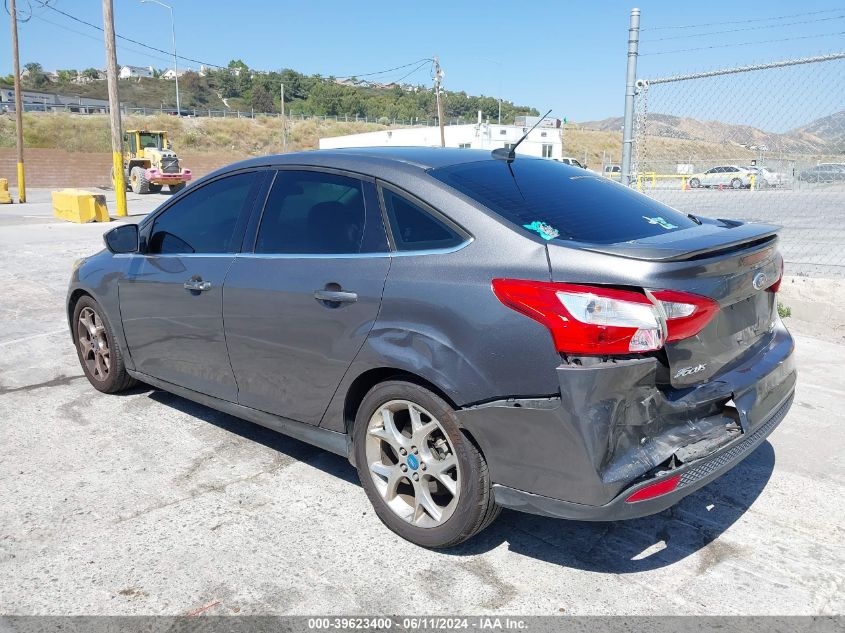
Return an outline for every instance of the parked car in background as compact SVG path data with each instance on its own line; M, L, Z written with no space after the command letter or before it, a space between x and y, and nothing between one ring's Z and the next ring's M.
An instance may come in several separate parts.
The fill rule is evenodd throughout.
M587 169L587 166L583 164L575 158L569 157L563 157L558 161L565 164L576 167Z
M603 169L603 176L616 180L621 180L621 165L610 165L605 165Z
M691 188L706 187L729 187L734 189L749 188L751 184L751 176L755 173L749 169L733 165L727 165L723 166L716 166L702 173L690 175L689 184Z
M96 390L114 394L140 381L343 455L353 463L378 517L398 535L425 547L449 547L486 528L504 507L565 519L611 521L658 513L726 472L753 452L780 423L791 406L796 381L792 338L777 315L777 295L783 272L776 226L690 216L591 172L544 159L467 149L383 147L321 151L255 158L223 168L170 198L137 224L122 224L105 234L106 249L75 264L65 307L82 371ZM143 426L143 419L123 420L127 426Z
M779 172L770 170L766 167L750 166L745 168L755 174L755 185L757 188L782 187L787 184L787 179L785 175Z
M840 181L845 180L845 164L835 163L823 163L803 171L798 176L799 180L812 183L820 183Z

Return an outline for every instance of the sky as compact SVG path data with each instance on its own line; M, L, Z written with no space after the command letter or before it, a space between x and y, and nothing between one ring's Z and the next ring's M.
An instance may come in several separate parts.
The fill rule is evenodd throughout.
M638 6L643 14L638 77L654 77L845 50L845 0L772 0L751 2L712 0L704 5L654 0L621 3L616 0L542 3L433 1L418 3L376 0L352 3L329 0L166 0L174 9L178 54L225 67L231 58L242 58L251 68L273 70L287 67L308 74L360 76L438 55L445 72L444 88L503 98L579 122L621 115L624 102L628 20L631 7ZM45 69L105 67L102 33L42 6L40 0L18 0L18 9L25 17L32 6L32 18L19 26L21 64L37 60ZM114 0L116 32L167 51L172 50L169 12L161 6L136 0ZM118 63L172 68L172 58L118 40ZM81 19L102 26L100 0L50 0L53 6ZM813 101L820 112L844 103L845 84L823 85L810 80ZM0 32L0 75L12 72L10 33L5 26ZM424 66L403 80L431 86L429 66ZM413 65L371 78L387 82L398 80L417 67Z

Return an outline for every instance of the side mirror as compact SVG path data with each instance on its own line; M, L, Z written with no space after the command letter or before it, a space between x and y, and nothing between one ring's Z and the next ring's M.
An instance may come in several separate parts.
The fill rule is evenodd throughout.
M117 254L134 253L139 251L139 233L137 224L126 224L117 227L105 233L103 237L106 248L112 253Z

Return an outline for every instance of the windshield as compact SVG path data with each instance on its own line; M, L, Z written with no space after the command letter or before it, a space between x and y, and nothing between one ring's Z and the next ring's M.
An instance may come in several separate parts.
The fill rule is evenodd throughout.
M553 161L519 157L509 165L506 161L492 160L459 164L431 170L429 174L479 202L503 218L539 235L547 240L572 240L601 244L617 243L639 239L696 226L687 216L609 179Z
M153 133L141 132L139 136L140 136L140 148L149 148L162 149L161 142L161 136Z

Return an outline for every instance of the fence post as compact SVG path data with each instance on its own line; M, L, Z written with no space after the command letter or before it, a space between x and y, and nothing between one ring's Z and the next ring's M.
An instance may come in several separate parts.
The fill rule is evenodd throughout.
M631 185L631 163L633 139L634 101L635 100L637 65L640 13L639 8L633 8L630 17L627 65L623 136L621 175L621 182L627 186Z

